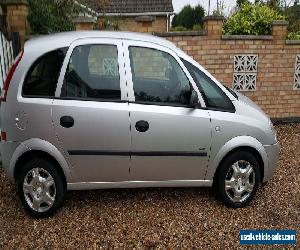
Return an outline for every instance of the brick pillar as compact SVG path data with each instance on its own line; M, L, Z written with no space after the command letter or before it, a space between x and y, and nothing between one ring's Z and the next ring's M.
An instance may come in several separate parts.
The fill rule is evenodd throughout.
M23 47L25 42L26 34L28 27L27 17L28 15L28 4L27 0L7 0L5 1L7 12L7 21L8 27L11 32L18 32L20 37L20 44L23 49Z
M288 21L282 20L275 20L277 21L273 21L272 26L272 33L273 39L279 43L285 43L285 42L287 35L288 31L287 30L288 25Z
M76 31L91 30L95 29L94 28L94 25L96 21L93 17L81 16L74 19L73 18L73 23L75 23Z
M222 34L222 29L225 18L222 16L207 16L203 18L204 24L204 29L207 34L208 37L216 39L217 38L221 38Z

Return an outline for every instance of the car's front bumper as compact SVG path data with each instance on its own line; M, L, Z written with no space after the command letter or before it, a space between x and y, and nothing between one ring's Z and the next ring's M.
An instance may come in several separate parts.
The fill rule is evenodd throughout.
M268 158L268 163L264 170L264 177L263 182L270 180L273 175L276 168L279 157L280 147L279 143L277 142L276 144L270 145L265 145L264 148Z

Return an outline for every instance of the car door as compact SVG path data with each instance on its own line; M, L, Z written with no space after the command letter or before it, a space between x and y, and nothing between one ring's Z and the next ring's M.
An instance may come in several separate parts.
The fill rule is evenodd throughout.
M141 181L200 180L204 180L209 157L211 140L211 130L210 119L208 111L204 109L198 109L191 106L190 101L193 96L199 97L199 92L189 74L175 53L171 50L165 47L146 42L124 42L125 58L130 58L127 60L127 79L130 89L129 94L130 102L129 106L131 126L132 146L132 154L130 172L130 180Z
M128 180L129 171L130 131L129 112L128 107L124 68L124 60L121 42L109 39L92 38L88 39L80 40L74 42L69 49L61 73L55 99L53 103L53 121L58 140L71 164L73 177L76 182L111 182Z

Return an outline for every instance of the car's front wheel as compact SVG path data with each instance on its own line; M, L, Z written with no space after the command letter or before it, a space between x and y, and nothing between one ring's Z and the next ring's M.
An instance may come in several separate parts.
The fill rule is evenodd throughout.
M29 214L35 217L46 217L50 216L57 211L57 209L61 207L63 203L66 191L66 187L64 179L60 172L52 162L47 160L41 159L34 159L27 162L21 170L18 176L17 182L19 195L25 209Z
M245 151L239 151L233 153L226 158L220 166L216 174L214 182L215 187L218 198L227 206L237 208L247 206L254 197L256 193L259 186L260 180L260 176L259 165L256 159L252 153Z

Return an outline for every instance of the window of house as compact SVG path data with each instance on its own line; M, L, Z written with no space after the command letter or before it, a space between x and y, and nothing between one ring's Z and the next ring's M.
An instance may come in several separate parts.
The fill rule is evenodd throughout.
M192 92L191 86L187 77L178 63L171 55L165 52L150 48L138 47L129 47L130 55L134 93L136 102L143 102L164 105L170 105L189 106Z
M61 48L63 49L58 49L47 53L36 60L30 68L25 78L22 91L23 96L29 96L50 97L54 97L57 84L62 65L68 48Z
M120 80L118 62L118 53L117 46L111 45L96 44L94 45L85 45L77 46L73 51L66 72L61 96L79 99L114 100L121 100Z

